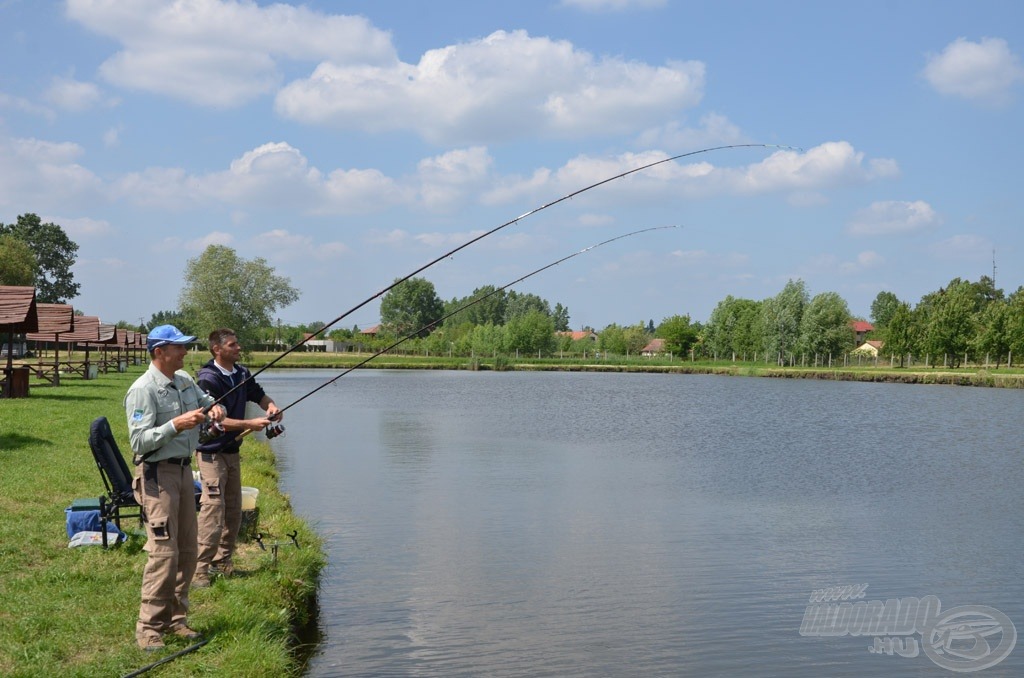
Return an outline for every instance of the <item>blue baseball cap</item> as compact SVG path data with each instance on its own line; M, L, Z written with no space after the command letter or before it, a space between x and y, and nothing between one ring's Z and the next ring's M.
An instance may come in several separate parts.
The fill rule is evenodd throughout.
M158 347L169 344L186 344L194 342L196 338L195 336L185 335L173 325L161 325L150 330L147 336L147 350L151 352Z

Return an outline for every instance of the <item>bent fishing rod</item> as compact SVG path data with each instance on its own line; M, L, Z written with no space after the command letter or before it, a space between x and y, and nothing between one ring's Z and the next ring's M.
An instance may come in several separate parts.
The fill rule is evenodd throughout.
M390 284L333 319L292 346L225 393L212 404L204 409L205 412L222 401L229 395L332 326L404 282L475 243L535 214L601 186L648 169L684 158L720 150L744 148L770 148L790 150L799 150L794 147L774 144L751 143L723 145L692 151L653 161L596 182L555 199L501 224L451 249Z
M277 417L285 411L291 408L355 370L404 343L432 329L446 320L502 291L531 277L580 255L612 242L652 231L680 228L677 224L642 229L620 235L595 244L563 257L469 301L411 333L407 334L352 366L279 410ZM283 433L283 425L273 424L265 430L268 439ZM235 438L239 440L251 433L252 429L247 429Z

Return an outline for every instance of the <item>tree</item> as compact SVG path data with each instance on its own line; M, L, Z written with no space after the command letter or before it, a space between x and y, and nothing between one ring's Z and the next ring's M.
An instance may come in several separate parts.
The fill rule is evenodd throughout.
M1009 328L1011 316L1011 307L1008 302L1000 300L988 303L979 316L978 333L973 342L974 347L978 354L995 358L996 368L998 368L1002 357L1009 353L1011 341L1009 333Z
M534 294L529 293L523 294L513 291L508 293L504 322L505 324L517 317L526 315L532 311L538 311L548 316L552 315L549 302Z
M400 337L414 333L440 318L444 311L444 305L436 293L433 283L423 278L413 277L395 286L382 297L380 308L381 323L387 333ZM428 336L430 330L417 334L417 336Z
M976 315L983 300L974 285L959 278L954 278L947 287L936 292L924 296L920 305L925 312L924 333L924 349L931 356L945 356L952 360L952 367L958 367L976 333Z
M568 308L563 306L561 303L556 303L553 313L553 318L555 326L555 331L561 332L568 331L570 327L569 323L570 319Z
M532 310L524 314L515 317L505 324L505 347L507 351L528 354L535 354L539 352L552 352L555 343L554 322L550 315L538 310Z
M871 306L871 316L874 326L877 330L881 330L886 326L901 302L894 293L887 291L883 291L878 293Z
M17 217L17 223L8 225L0 224L0 235L9 234L27 244L35 254L36 259L35 282L37 302L48 303L64 303L78 295L80 285L74 282L71 268L75 262L78 245L70 240L62 228L54 223L41 223L41 219L35 214L28 213Z
M779 294L762 302L762 327L764 335L763 347L767 354L781 362L786 360L787 354L796 350L800 336L800 326L804 309L808 302L808 295L805 284L802 280L790 280Z
M800 327L800 348L811 355L841 355L854 348L855 335L850 324L850 314L846 301L836 292L826 292L817 295L808 303L802 315Z
M35 254L29 245L11 234L2 234L0 238L0 285L21 286L33 286L36 279L37 262Z
M179 296L180 313L187 319L191 331L203 337L216 328L227 327L234 330L243 346L254 346L260 328L272 325L275 312L297 300L300 292L291 286L289 279L275 274L274 269L262 258L247 260L240 258L232 248L220 245L209 245L200 256L187 262L184 287Z
M729 294L724 300L720 301L710 316L705 333L706 349L712 357L729 358L734 354L741 356L752 355L756 352L762 350L763 340L761 329L761 303L752 300L735 298Z
M488 323L499 325L504 323L507 300L507 293L503 290L498 290L493 284L475 289L470 296L462 298L454 298L445 304L443 315L447 315L471 303L473 305L453 315L445 320L445 326L450 327L468 323L475 325L484 325ZM477 299L481 300L473 303Z
M903 368L906 355L916 349L915 340L915 315L908 303L899 302L890 316L882 332L884 339L884 351L891 356L899 358L899 366Z
M185 334L193 334L192 329L189 322L180 311L165 310L167 311L160 311L152 315L146 326L150 329L162 325L169 324L176 327Z
M654 332L655 337L664 339L666 351L680 357L685 356L697 341L697 329L691 324L690 315L675 315L664 319ZM649 322L648 327L652 326L654 322Z

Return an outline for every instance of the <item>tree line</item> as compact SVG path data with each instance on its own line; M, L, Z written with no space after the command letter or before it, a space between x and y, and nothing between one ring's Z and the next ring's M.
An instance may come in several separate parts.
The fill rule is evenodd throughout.
M483 285L464 297L441 300L431 282L415 276L392 288L381 298L379 330L371 338L357 327L328 329L322 337L373 350L408 336L411 349L433 354L477 355L638 354L654 339L661 339L660 353L695 359L762 361L794 364L837 359L857 349L849 306L837 292L824 292L811 297L803 280L790 280L777 295L760 300L728 296L717 304L706 323L693 322L688 314L666 316L657 326L652 320L631 325L610 324L600 330L583 326L584 339L572 338L569 308L534 295ZM976 283L958 278L912 304L885 290L871 304L872 338L881 341L880 354L903 367L908 357L934 365L958 366L965 360L1003 365L1024 354L1024 286L1007 295L984 275ZM275 319L277 312L299 299L299 291L263 259L245 260L229 247L211 244L197 257L187 261L177 309L156 312L142 327L120 320L116 325L142 330L162 324L174 324L187 333L203 337L218 327L233 327L246 347L291 347L325 325L320 321L288 326ZM36 214L21 214L13 224L0 224L0 285L34 285L38 302L66 303L80 291L71 271L78 248L58 224L44 223Z

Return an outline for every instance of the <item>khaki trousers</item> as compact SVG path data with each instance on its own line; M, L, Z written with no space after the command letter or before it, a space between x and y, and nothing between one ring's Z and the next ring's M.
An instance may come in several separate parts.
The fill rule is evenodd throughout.
M188 597L190 584L196 567L197 551L197 523L195 506L193 473L190 466L163 461L152 463L143 463L136 467L134 483L135 498L143 508L148 539L144 549L149 554L143 573L140 610L136 631L137 637L151 632L162 633L175 626L185 624L189 605Z
M196 452L202 487L201 509L198 520L198 558L197 573L208 573L211 565L230 560L235 550L242 517L241 466L239 453L214 453Z

